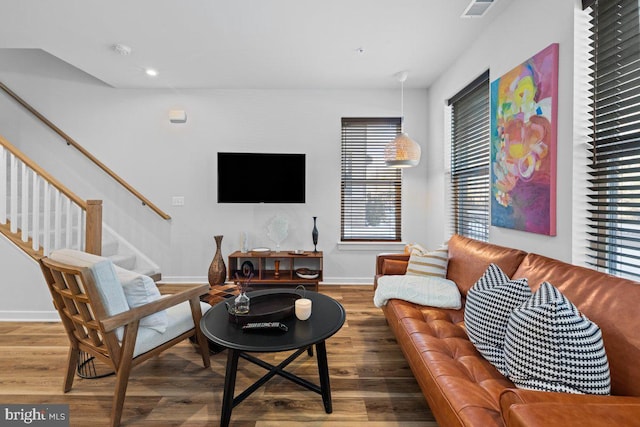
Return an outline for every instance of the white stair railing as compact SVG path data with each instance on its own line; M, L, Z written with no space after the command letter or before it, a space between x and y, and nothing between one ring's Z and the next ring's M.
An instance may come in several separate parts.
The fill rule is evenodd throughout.
M24 244L29 244L34 251L42 250L45 257L53 250L62 247L84 250L85 226L85 209L83 205L76 202L38 174L4 146L0 146L1 155L0 178L0 224L9 224L10 233L18 235Z
M85 201L70 191L38 166L0 135L0 229L23 249L33 251L30 255L46 256L52 251L59 248L71 248L99 254L101 242L101 201ZM88 227L88 221L96 225ZM91 236L87 235L89 229Z
M29 255L37 260L43 256L48 256L54 249L69 248L84 251L98 255L102 255L102 238L104 230L117 244L118 252L104 255L112 257L117 254L113 261L131 264L135 270L154 277L160 277L160 268L136 248L102 222L102 202L98 200L83 200L69 190L0 135L0 232Z

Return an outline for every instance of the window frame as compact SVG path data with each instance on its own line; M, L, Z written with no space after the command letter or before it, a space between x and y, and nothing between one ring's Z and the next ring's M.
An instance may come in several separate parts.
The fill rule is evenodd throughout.
M401 132L402 122L401 117L374 117L364 118L342 117L341 122L341 193L340 242L400 242L402 238L402 169L387 167L384 162L384 147ZM371 199L369 189L380 194L382 199ZM378 221L381 213L383 222L372 225L372 221Z
M446 102L450 110L450 173L449 183L450 195L451 231L456 234L488 242L490 226L490 153L491 149L490 130L490 90L489 73L488 69ZM480 147L480 151L471 151Z

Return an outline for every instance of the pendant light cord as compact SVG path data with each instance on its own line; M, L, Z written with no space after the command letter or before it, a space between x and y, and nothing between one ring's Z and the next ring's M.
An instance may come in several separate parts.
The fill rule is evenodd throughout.
M401 118L403 122L404 116L404 111L403 107L404 103L404 81L401 81Z
M400 81L401 85L401 133L404 133L404 82L406 79L407 75L406 71L403 71L398 73L398 80Z

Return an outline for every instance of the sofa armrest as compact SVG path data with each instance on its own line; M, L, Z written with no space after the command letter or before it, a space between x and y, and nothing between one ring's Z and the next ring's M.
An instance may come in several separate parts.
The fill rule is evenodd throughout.
M376 260L376 276L383 275L383 269L384 261L387 260L401 261L408 262L410 255L406 253L382 253L377 255Z
M570 426L591 427L599 427L608 425L615 426L627 426L636 425L640 419L640 402L635 404L578 404L548 403L516 404L509 407L508 427L566 427Z
M398 274L400 275L405 274L410 255L406 253L382 253L377 255L376 260L376 273L373 284L373 290L377 289L378 278L385 274L390 274L388 271L393 270L391 274ZM392 267L388 266L393 263Z
M517 409L525 406L544 405L575 406L580 407L592 405L596 406L607 405L628 405L637 406L636 410L640 411L640 397L630 396L609 396L550 392L521 389L506 389L500 395L500 405L502 416L507 426L523 424L511 424L517 422L511 419L512 414L522 412L522 409ZM523 411L527 413L527 418L534 417L535 409ZM540 413L541 421L548 420L543 410Z

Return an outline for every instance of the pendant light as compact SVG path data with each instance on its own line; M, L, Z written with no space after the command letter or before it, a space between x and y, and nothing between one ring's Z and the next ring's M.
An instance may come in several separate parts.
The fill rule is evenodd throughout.
M396 75L401 84L401 131L396 138L385 146L385 164L390 167L401 168L413 167L419 164L421 153L421 147L403 131L404 121L404 112L403 108L404 98L403 86L408 74L405 70Z

